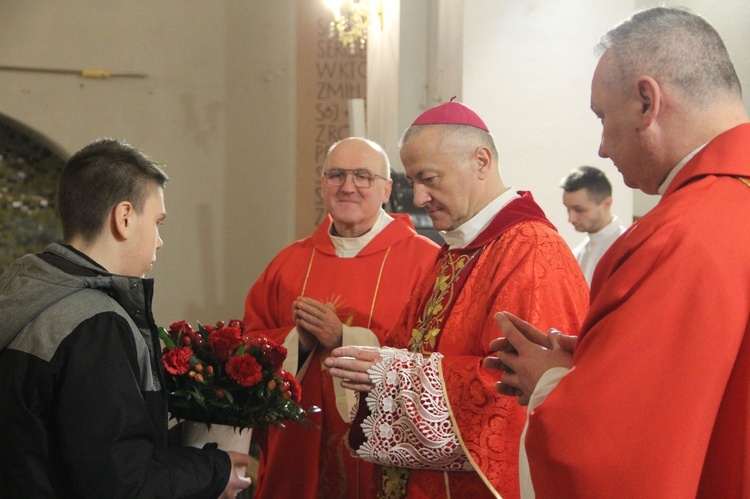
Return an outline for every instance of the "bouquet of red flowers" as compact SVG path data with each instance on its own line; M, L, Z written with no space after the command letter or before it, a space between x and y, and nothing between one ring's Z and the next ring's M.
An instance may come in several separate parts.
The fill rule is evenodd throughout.
M281 426L284 420L305 420L306 412L300 405L301 389L294 375L282 369L287 352L284 347L264 336L247 336L243 321L233 320L226 324L221 320L214 326L199 325L197 332L188 322L182 321L171 324L168 331L159 327L159 335L165 346L162 353L162 361L167 374L166 379L169 409L173 418L198 422L227 425L237 428L263 428L269 425Z

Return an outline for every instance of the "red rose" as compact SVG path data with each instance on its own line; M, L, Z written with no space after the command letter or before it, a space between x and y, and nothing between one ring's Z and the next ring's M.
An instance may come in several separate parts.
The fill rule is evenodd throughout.
M282 370L281 374L283 381L289 383L289 393L291 394L291 398L294 402L299 403L301 402L302 391L301 387L293 374L289 372Z
M210 347L217 359L223 362L227 361L237 348L244 344L240 328L230 327L225 327L211 333L208 339Z
M178 333L180 332L185 333L189 331L192 331L192 327L186 321L182 320L171 324L169 327L169 331L174 333Z
M264 336L259 336L249 339L248 344L259 347L261 351L261 356L259 360L263 368L274 371L280 370L287 355L287 350L284 346L280 345L273 340Z
M167 372L174 375L185 375L190 369L190 358L193 354L193 350L188 347L179 347L171 350L163 356L163 364Z
M239 356L232 356L229 360L226 366L226 373L240 385L245 387L249 387L254 385L261 381L262 377L262 370L260 364L251 356L246 354Z

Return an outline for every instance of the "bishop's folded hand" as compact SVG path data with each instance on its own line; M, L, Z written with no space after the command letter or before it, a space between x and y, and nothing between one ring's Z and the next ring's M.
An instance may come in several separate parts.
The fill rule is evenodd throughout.
M341 386L355 391L368 392L372 389L373 384L368 371L374 365L382 360L379 347L371 347L347 346L337 348L332 351L330 356L325 360L325 364L332 376L342 379Z

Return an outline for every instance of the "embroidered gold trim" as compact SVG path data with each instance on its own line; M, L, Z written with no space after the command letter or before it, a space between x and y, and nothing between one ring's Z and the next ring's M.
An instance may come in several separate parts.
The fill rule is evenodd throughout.
M434 348L436 339L442 328L446 312L445 303L450 303L453 299L454 285L465 267L476 255L479 249L470 255L464 254L457 257L449 251L443 260L431 294L426 303L416 328L412 329L412 335L409 341L409 351L414 352L423 352L425 342Z
M406 496L406 488L410 469L392 466L383 466L381 469L380 484L381 486L378 492L378 499L400 499Z
M306 287L311 270L316 250L315 246L314 248L313 246L310 259L305 277L301 293L301 296L304 296L305 294Z
M746 178L742 177L736 177L737 179L748 187L750 188L750 183Z
M385 264L391 249L391 246L389 246L381 264L375 289L372 302L368 319L367 328L370 329L371 324L375 305L378 294L380 284Z

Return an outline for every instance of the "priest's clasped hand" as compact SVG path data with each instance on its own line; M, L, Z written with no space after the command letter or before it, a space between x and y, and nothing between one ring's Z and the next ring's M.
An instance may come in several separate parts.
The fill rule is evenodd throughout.
M329 303L324 304L321 302L308 297L299 297L293 304L293 319L299 333L303 351L310 351L317 340L324 348L331 350L342 345L343 324L337 315L333 304Z
M545 334L530 324L507 312L500 312L495 315L495 320L505 336L491 341L488 348L497 354L486 357L482 362L485 367L504 371L495 388L501 394L518 397L519 404L528 405L531 396L539 380L548 369L555 367L571 368L572 364L572 353L578 337L565 335L554 329Z
M331 356L325 360L325 364L329 369L329 373L333 376L342 379L341 384L342 387L362 392L368 392L374 387L368 371L374 365L382 360L380 353L380 349L376 347L354 346L339 347L331 352Z

